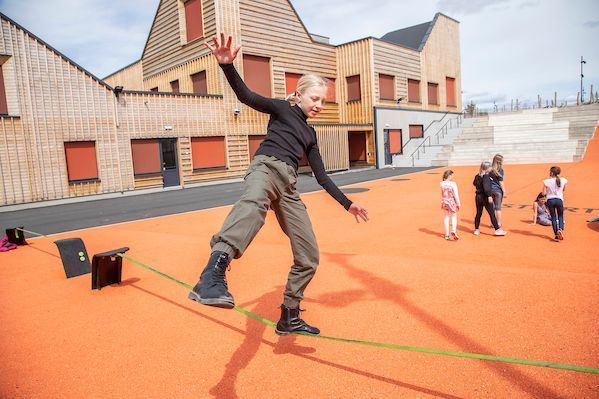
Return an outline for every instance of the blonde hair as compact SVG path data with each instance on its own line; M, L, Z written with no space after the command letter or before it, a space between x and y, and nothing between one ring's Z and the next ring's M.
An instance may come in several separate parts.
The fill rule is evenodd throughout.
M496 154L493 158L492 163L492 167L493 173L497 176L499 176L500 175L499 170L499 168L501 168L503 164L503 156L499 154Z
M292 103L297 104L299 101L296 94L298 92L302 94L309 88L315 86L321 86L328 90L329 80L320 76L313 74L305 74L299 79L296 90L295 92L289 94L286 98L286 100Z
M479 176L483 177L491 166L491 162L487 161L483 161L480 166L479 172Z

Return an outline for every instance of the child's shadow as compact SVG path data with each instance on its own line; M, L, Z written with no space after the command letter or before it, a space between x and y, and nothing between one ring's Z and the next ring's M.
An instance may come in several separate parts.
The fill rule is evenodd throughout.
M426 228L419 228L419 231L434 236L438 238L444 238L444 234L442 232L436 231ZM466 227L460 226L458 226L457 230L468 233L473 233L473 230Z
M434 231L430 229L426 228L419 228L419 231L434 236L438 238L443 238L444 236L443 234L437 231Z
M474 230L470 228L459 225L456 229L462 232L473 234Z
M546 239L546 240L553 241L552 237L545 234L541 234L535 233L529 231L523 230L514 229L510 229L509 232L516 234L520 234L523 235L536 237Z

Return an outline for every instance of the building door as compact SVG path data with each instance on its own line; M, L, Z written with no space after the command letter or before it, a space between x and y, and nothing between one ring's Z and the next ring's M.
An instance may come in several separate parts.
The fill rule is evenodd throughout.
M402 133L401 129L384 129L384 141L385 161L385 165L393 165L393 154L402 154Z
M349 133L349 158L350 164L355 163L366 163L367 159L366 152L366 131L354 131Z
M390 130L386 129L384 131L384 149L385 161L385 165L391 165L392 163L392 157L390 152L389 131Z
M177 157L177 138L169 138L167 139L160 139L160 146L162 166L163 186L165 187L176 186L180 185Z

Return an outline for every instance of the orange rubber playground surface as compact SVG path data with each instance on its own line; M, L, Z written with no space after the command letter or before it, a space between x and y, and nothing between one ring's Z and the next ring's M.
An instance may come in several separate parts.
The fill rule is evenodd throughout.
M218 230L230 207L218 208L54 235L30 240L30 245L0 255L0 398L271 398L599 398L599 374L361 345L300 336L278 337L272 328L237 311L206 307L188 300L186 288L124 259L122 284L92 291L90 274L66 280L54 238L82 237L90 255L123 246L131 247L127 255L187 283L194 284L207 259L211 234ZM562 164L562 175L568 178L565 241L553 243L551 228L531 224L531 206L551 165L510 165L506 158L505 237L493 237L487 214L483 214L480 237L473 236L474 196L471 183L477 167L453 167L464 205L458 216L460 241L445 242L438 187L443 168L353 185L370 190L347 196L369 208L371 221L359 224L324 192L303 195L321 248L321 266L306 292L303 317L327 336L599 368L599 223L587 223L586 219L599 215L599 138L593 139L582 163ZM292 257L289 244L271 213L265 225L242 259L233 261L228 284L238 306L276 322Z

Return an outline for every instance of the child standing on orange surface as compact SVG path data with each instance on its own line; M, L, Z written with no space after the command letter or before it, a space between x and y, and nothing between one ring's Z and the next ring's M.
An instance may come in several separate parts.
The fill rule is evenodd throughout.
M457 241L460 238L457 234L457 213L461 206L457 185L453 180L453 176L454 172L451 170L446 170L443 175L443 180L440 184L441 190L441 207L444 212L445 240L450 240L450 237ZM451 220L451 237L450 234L450 218Z

